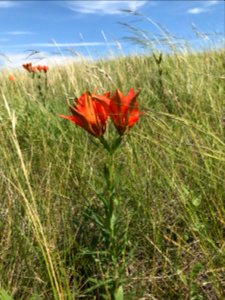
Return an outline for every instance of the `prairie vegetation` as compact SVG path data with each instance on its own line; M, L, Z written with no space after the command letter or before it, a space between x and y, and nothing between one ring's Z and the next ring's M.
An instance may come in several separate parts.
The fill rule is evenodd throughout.
M44 92L44 102L39 90L44 86L44 78L34 79L24 70L14 71L14 80L9 80L7 73L0 75L0 217L0 299L58 299L104 299L106 281L103 270L107 269L107 261L97 259L98 253L103 247L96 224L86 217L87 210L102 211L96 195L103 185L102 166L106 159L104 149L95 145L96 139L80 128L56 115L68 113L68 104L87 90L93 91L97 87L100 94L118 88L126 94L131 87L142 90L138 98L140 109L144 114L139 121L126 135L122 146L115 156L116 161L123 165L119 186L120 203L119 220L120 228L126 232L126 251L123 258L126 263L123 279L124 299L128 300L145 299L166 300L170 299L213 300L225 298L225 142L225 56L222 50L183 53L177 52L160 57L159 53L116 58L104 61L84 61L62 66L51 67L47 75L47 88ZM94 260L91 253L97 253Z

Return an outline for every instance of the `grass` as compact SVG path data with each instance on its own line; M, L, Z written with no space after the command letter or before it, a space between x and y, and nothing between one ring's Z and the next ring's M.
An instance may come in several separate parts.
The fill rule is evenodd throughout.
M224 84L225 76L224 52L219 50L200 53L175 53L163 56L160 63L157 55L121 57L106 61L77 63L72 65L51 68L48 75L48 88L45 105L41 104L35 83L26 72L15 71L15 81L9 81L7 76L1 75L0 88L0 190L1 198L0 215L0 300L10 299L10 295L15 299L103 299L101 295L105 282L101 260L94 260L88 253L100 250L102 246L95 224L86 219L84 212L90 207L94 210L101 210L95 192L101 190L103 183L101 169L105 160L104 150L93 143L93 139L83 130L60 118L56 114L67 114L70 99L96 87L101 92L118 88L125 93L132 87L136 90L141 89L139 100L141 108L145 113L137 124L131 129L115 159L123 164L119 193L122 200L120 215L120 225L127 230L126 276L124 286L126 300L160 299L193 299L225 299L225 245L224 241L225 227L224 185L225 171Z

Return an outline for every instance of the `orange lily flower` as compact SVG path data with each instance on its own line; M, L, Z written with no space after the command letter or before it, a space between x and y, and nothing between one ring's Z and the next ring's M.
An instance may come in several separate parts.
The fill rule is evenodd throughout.
M44 66L46 65L42 66L40 65L36 66L32 66L32 63L25 63L27 64L23 64L23 68L27 70L29 72L36 73L38 70L39 72L44 71L46 74L49 68L47 67L49 66Z
M25 63L27 64L23 64L23 68L27 70L27 71L31 73L32 71L32 73L36 73L37 71L37 67L36 66L32 66L32 63Z
M43 67L42 65L42 69L46 74L49 69L49 67L45 65Z
M37 67L36 66L32 66L31 72L36 73L37 71Z
M12 81L16 80L15 79L14 75L12 74L9 75L9 80Z
M40 73L43 69L44 68L40 65L39 66L38 64L37 69Z
M106 123L108 118L109 110L109 103L111 99L107 98L108 93L101 95L94 95L89 92L85 92L87 93L82 94L79 99L75 99L75 104L70 107L73 116L58 115L61 117L69 120L83 128L91 134L96 137L101 137L104 133L106 129Z
M44 71L46 74L49 68L47 67L49 66L43 65L44 66L39 65L38 64L37 69L39 72Z
M129 92L126 96L122 94L122 92L118 90L116 90L115 94L112 96L110 104L110 116L116 128L120 135L122 135L137 122L139 118L143 113L140 113L138 107L138 103L137 98L139 94L139 92L135 94L134 90L132 87Z
M32 64L33 63L25 63L27 64L23 64L23 68L27 70L28 72L32 72L32 67L33 69Z

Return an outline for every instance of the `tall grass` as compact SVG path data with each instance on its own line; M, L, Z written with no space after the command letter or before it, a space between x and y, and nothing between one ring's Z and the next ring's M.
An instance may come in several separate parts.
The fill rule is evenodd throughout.
M104 185L100 171L105 159L103 150L96 147L90 136L79 128L56 116L67 112L70 99L96 87L102 92L119 88L125 93L132 87L136 90L141 89L139 100L141 109L146 113L127 135L123 146L116 156L117 160L123 164L120 195L122 202L120 217L121 226L127 229L128 244L125 289L125 299L211 299L225 299L225 245L224 241L225 225L224 187L225 169L224 86L225 75L224 52L219 50L199 53L176 53L164 55L160 59L159 54L116 58L108 61L84 62L52 68L48 75L48 89L45 106L40 100L34 81L25 72L15 71L15 81L9 81L7 76L1 76L0 87L0 190L1 198L0 215L0 299L8 299L6 291L16 299L100 299L105 280L100 261L91 259L90 252L101 249L98 230L85 216L85 211L89 208L100 210L95 194Z

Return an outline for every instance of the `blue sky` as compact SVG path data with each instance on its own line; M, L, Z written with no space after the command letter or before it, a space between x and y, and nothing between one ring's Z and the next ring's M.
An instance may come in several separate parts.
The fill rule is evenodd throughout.
M205 43L209 45L212 42L203 33L213 34L218 33L224 34L224 12L225 6L223 0L203 0L199 1L191 0L161 1L157 0L119 1L108 0L72 1L22 1L16 0L6 1L0 0L0 65L15 66L34 59L45 62L47 57L53 60L63 61L77 58L76 53L80 54L84 57L90 57L94 58L107 56L111 53L117 54L122 53L136 53L142 50L140 45L127 42L123 37L132 36L134 32L129 32L129 28L120 23L125 23L147 32L151 38L155 37L160 39L165 36L159 24L174 36L180 38L180 42L187 40L196 49ZM32 50L38 50L38 54L27 58ZM210 39L221 39L221 36L210 35ZM128 10L135 13L127 13Z

